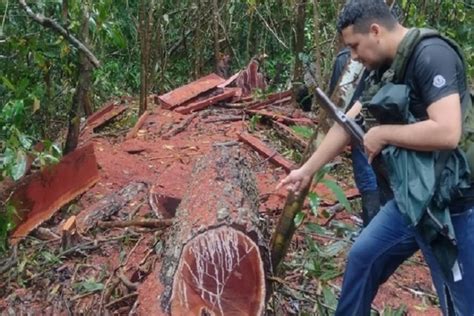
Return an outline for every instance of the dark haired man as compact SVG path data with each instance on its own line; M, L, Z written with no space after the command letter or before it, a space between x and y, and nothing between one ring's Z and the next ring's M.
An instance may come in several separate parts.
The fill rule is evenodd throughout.
M465 63L454 45L439 36L421 37L418 42L411 41L416 31L405 28L394 19L383 0L348 0L339 18L338 27L345 44L350 47L352 56L372 72L367 81L362 103L357 102L347 114L353 118L362 113L368 126L364 141L364 146L370 163L384 148L384 159L388 149L399 149L411 157L437 157L442 173L425 170L408 169L398 165L407 178L424 180L434 178L443 180L457 178L454 182L462 193L455 196L453 186L448 191L434 190L433 200L439 201L438 196L452 195L453 201L440 217L433 217L431 210L431 200L422 210L406 209L393 183L395 199L387 203L358 238L350 251L336 315L369 315L371 303L379 287L416 248L420 248L431 271L444 315L474 316L474 208L471 189L466 185L468 173L467 162L458 146L463 131L463 114L472 107L467 86ZM313 174L342 151L350 138L341 126L334 125L318 149L302 167L291 172L279 185L286 185L288 189L297 193ZM375 115L373 102L389 99L405 100L412 121L387 124L381 121L392 117ZM413 221L418 216L433 221L442 228L424 226L425 220ZM409 97L402 98L395 92L403 88ZM431 233L431 240L427 241L427 232ZM447 241L443 243L435 243L440 240ZM415 43L411 49L409 43Z

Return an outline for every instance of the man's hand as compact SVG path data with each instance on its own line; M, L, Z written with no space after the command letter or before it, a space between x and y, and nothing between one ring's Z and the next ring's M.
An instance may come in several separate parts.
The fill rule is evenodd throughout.
M291 191L296 195L298 195L301 190L308 184L311 178L311 176L301 168L300 168L290 172L290 174L280 181L276 188L276 190L280 189L282 186L286 186L286 188L290 191Z
M387 144L384 134L383 126L374 126L365 134L363 142L364 142L364 148L367 155L369 164L371 164L373 160Z

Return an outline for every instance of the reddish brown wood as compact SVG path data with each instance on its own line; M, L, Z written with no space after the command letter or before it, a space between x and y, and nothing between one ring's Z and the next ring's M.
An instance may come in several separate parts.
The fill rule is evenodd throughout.
M217 86L219 88L224 88L235 82L237 78L240 75L240 71L238 72L237 73L233 75L229 78L223 83Z
M247 133L243 133L239 135L239 140L247 144L253 148L257 151L267 159L273 163L281 167L288 172L294 168L294 164L285 158L276 151L267 146L267 145L257 138Z
M91 124L95 121L100 117L106 113L110 111L117 105L115 102L111 102L111 103L106 104L100 109L89 116L87 120L87 124Z
M192 99L202 93L208 91L225 82L225 79L222 78L215 74L211 74L195 81L183 86L176 89L158 97L160 103L164 109L172 109Z
M98 181L99 176L96 159L94 152L93 144L89 144L85 146L77 149L63 158L59 164L48 167L44 170L27 177L15 191L10 199L10 203L15 206L18 214L17 221L17 226L11 236L11 243L16 244L33 230L54 215L57 210L70 201L87 190Z
M180 113L183 114L188 114L196 111L201 110L214 104L220 101L221 101L232 98L235 94L236 92L235 90L231 90L223 93L201 101L194 102L186 106L176 108L175 111Z
M289 127L281 123L276 121L272 121L272 125L275 131L292 147L297 149L301 152L305 152L304 151L308 145L308 142L302 138L297 134Z
M256 59L252 59L245 69L240 72L236 80L236 83L238 87L242 88L244 97L251 94L253 90L257 89L266 90L266 82L264 76L259 71L260 62Z
M128 133L126 137L126 139L130 139L135 137L138 131L143 125L148 117L150 113L149 111L145 111L140 117L135 125Z
M292 94L292 90L287 90L289 91L279 92L270 95L263 101L257 102L253 104L248 106L249 111L250 110L255 110L260 109L266 106L267 105L272 104L280 100L285 99L289 97L291 101Z
M315 124L311 119L307 118L293 118L274 113L268 111L262 110L246 110L246 114L247 113L251 115L258 115L272 119L273 119L288 125L305 125L312 126Z
M161 282L165 289L161 296L161 301L164 311L173 315L262 315L265 307L267 290L266 274L271 273L263 227L258 215L258 194L253 174L238 146L213 146L210 153L197 162L190 183L176 214L161 271Z

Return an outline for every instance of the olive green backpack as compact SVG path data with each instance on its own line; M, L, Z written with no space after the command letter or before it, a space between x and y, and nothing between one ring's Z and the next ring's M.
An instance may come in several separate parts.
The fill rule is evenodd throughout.
M396 83L403 80L409 59L415 48L421 40L432 37L437 37L442 39L448 43L457 53L461 59L464 69L467 70L467 64L462 51L456 42L434 30L425 28L411 28L401 43L398 48L397 55L389 70L384 73L382 80L384 82L392 82ZM463 116L463 133L459 147L465 152L471 172L471 181L474 181L474 112L472 104L473 102L473 95L471 91L470 97L466 98L462 104L461 104ZM469 85L466 77L466 83L468 87Z

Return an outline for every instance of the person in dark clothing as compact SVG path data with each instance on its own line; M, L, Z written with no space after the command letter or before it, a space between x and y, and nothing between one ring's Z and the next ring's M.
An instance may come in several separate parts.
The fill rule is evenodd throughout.
M362 212L361 216L364 228L366 227L379 210L381 205L381 201L378 184L377 183L377 177L369 163L363 149L360 146L354 145L351 148L351 158L355 182L357 188L361 195ZM332 95L333 94L346 66L350 59L350 49L344 48L337 54L329 84L328 95ZM360 98L364 85L364 80L366 76L365 70L360 76L359 81L347 109L350 109L355 101Z
M463 130L463 115L471 106L466 75L466 66L456 47L440 36L422 37L412 50L407 49L419 30L405 28L394 19L383 0L348 0L339 18L338 29L345 43L350 48L352 58L360 62L371 72L366 81L363 95L346 114L353 118L363 114L367 129L364 139L364 149L370 162L381 152L398 148L414 155L409 157L435 157L446 151L452 155L462 152L459 145ZM432 228L413 222L412 213L419 212L426 215L430 212L429 207L418 210L400 209L402 200L396 198L386 203L357 239L349 252L340 298L335 315L358 316L370 315L371 303L380 287L408 257L420 248L430 269L444 315L474 315L474 204L471 199L456 195L454 190L434 192L433 199L443 194L450 194L455 203L450 204L444 217L438 220L446 222L446 230L452 228L455 234L455 258L447 274L433 243L428 242L422 233ZM305 164L282 180L277 187L285 186L297 194L308 182L313 174L340 153L350 141L350 137L341 126L335 124L317 150ZM393 94L396 88L402 88L410 94L406 99L409 113L415 118L414 122L395 124L381 123L377 117L374 125L367 124L374 112L367 111L383 92L386 99L399 97ZM459 159L451 170L451 175L465 179L467 159ZM407 178L424 179L432 176L420 170L403 170L403 166L399 166ZM400 64L406 65L401 73L395 67Z

